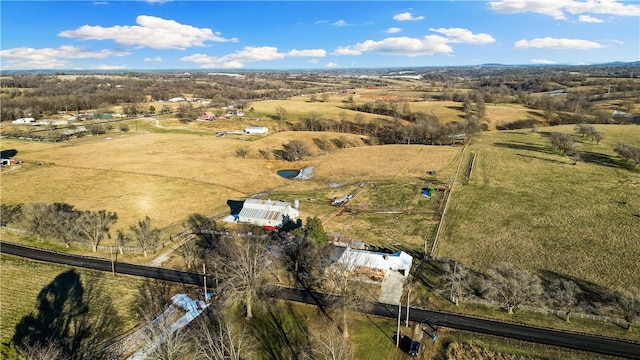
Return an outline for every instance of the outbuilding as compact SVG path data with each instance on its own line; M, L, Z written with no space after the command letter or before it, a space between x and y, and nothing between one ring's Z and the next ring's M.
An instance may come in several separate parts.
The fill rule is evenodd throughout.
M34 118L30 117L28 118L19 118L13 121L12 120L12 124L31 124L35 123L36 120Z
M264 127L252 126L250 126L244 129L244 131L245 134L264 134L268 133L268 128Z

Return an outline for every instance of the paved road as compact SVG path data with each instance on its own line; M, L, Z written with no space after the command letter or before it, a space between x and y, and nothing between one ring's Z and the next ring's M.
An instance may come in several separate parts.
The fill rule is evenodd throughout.
M456 329L493 335L580 350L634 359L640 359L640 343L634 343L626 341L587 335L525 326L415 308L410 308L410 320L417 322L426 322L430 324ZM111 261L103 259L76 256L21 246L0 241L0 252L43 261L106 271L111 271ZM121 263L116 263L116 271L119 273L198 285L202 285L202 275L186 272L153 267ZM331 299L331 295L297 289L282 288L274 292L273 296L281 299L311 304L326 305ZM370 307L364 312L382 317L397 318L398 314L397 306L378 303L372 303ZM212 279L208 277L207 282L212 284ZM404 320L406 308L402 310Z

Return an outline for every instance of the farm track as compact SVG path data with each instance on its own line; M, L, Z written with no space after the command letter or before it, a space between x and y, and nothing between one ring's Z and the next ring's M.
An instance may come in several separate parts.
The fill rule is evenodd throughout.
M97 168L85 167L69 165L63 165L56 163L47 163L47 166L55 166L65 168L84 170L99 171L113 173L117 173L134 175L141 176L146 176L169 179L175 180L179 180L196 183L207 185L211 185L233 191L241 194L245 196L247 195L245 192L229 186L217 183L199 180L176 176L169 175L165 175L149 173L144 173L132 171L122 170L109 169Z

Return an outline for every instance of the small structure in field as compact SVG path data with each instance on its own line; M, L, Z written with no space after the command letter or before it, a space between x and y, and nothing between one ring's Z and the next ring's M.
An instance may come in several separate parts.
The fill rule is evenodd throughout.
M338 248L338 251L336 263L339 263L351 272L369 275L375 278L383 277L390 271L397 271L405 277L408 276L412 265L412 256L402 251L391 254L362 250L358 250L347 247L345 248Z
M298 218L300 214L299 209L286 202L269 200L255 199L246 199L238 215L238 222L244 223L248 223L264 227L280 227L285 224Z
M268 133L268 128L264 127L252 126L250 126L244 129L244 131L245 134L264 134Z
M203 112L201 116L200 120L211 121L209 120L214 120L216 116L215 115L214 113L210 112Z
M36 120L34 118L30 117L28 118L19 118L15 120L12 121L12 124L31 124L35 123Z

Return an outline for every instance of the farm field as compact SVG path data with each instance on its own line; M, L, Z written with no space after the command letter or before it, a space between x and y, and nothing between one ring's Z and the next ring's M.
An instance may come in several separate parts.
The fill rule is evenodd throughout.
M28 315L33 311L37 311L36 307L39 295L46 286L53 282L55 278L73 268L57 265L28 261L15 257L2 254L0 258L0 273L2 280L0 284L0 301L2 312L2 320L0 324L0 342L5 343L10 341L15 331L15 327L23 317ZM122 321L122 330L125 331L135 326L137 322L130 309L138 289L143 279L119 274L116 278L107 273L80 269L75 269L84 287L91 283L95 284L101 291L102 296L109 296L118 315Z
M343 149L333 149L326 155L313 146L313 138L322 136L331 139L345 134L302 132L281 132L243 142L234 137L218 138L207 133L198 134L177 132L145 133L132 131L128 133L115 133L63 143L45 143L3 139L2 150L17 150L16 158L25 161L24 166L0 173L3 189L3 203L64 202L83 210L103 210L117 212L119 219L113 228L127 229L145 216L150 216L155 226L177 232L183 230L182 223L192 212L212 216L228 212L226 201L230 199L241 200L253 194L265 192L303 193L310 191L324 191L330 201L330 183L344 184L379 179L417 179L431 169L437 172L437 179L443 179L455 173L456 160L461 148L422 146L364 146L359 136L346 135L347 140L358 147ZM270 152L293 139L305 141L316 155L295 163L263 158L258 150ZM308 181L294 181L282 178L275 173L278 169L299 168L316 166L316 176ZM319 213L308 212L303 208L303 216L321 216L334 209L320 209ZM247 149L247 158L240 158L235 153L240 146Z
M533 270L546 271L587 281L607 288L637 286L640 281L640 261L636 255L640 252L639 232L640 194L640 170L621 166L619 158L612 150L615 144L620 141L636 145L640 143L640 132L636 125L596 125L596 129L605 134L605 139L597 145L585 140L578 144L583 161L576 165L567 157L554 153L550 147L548 137L551 132L574 133L573 126L546 128L537 133L526 131L496 132L485 133L469 146L468 153L475 152L477 157L471 181L455 187L444 225L444 230L438 244L437 255L456 259L475 268L483 270L499 262L509 262L519 267Z

